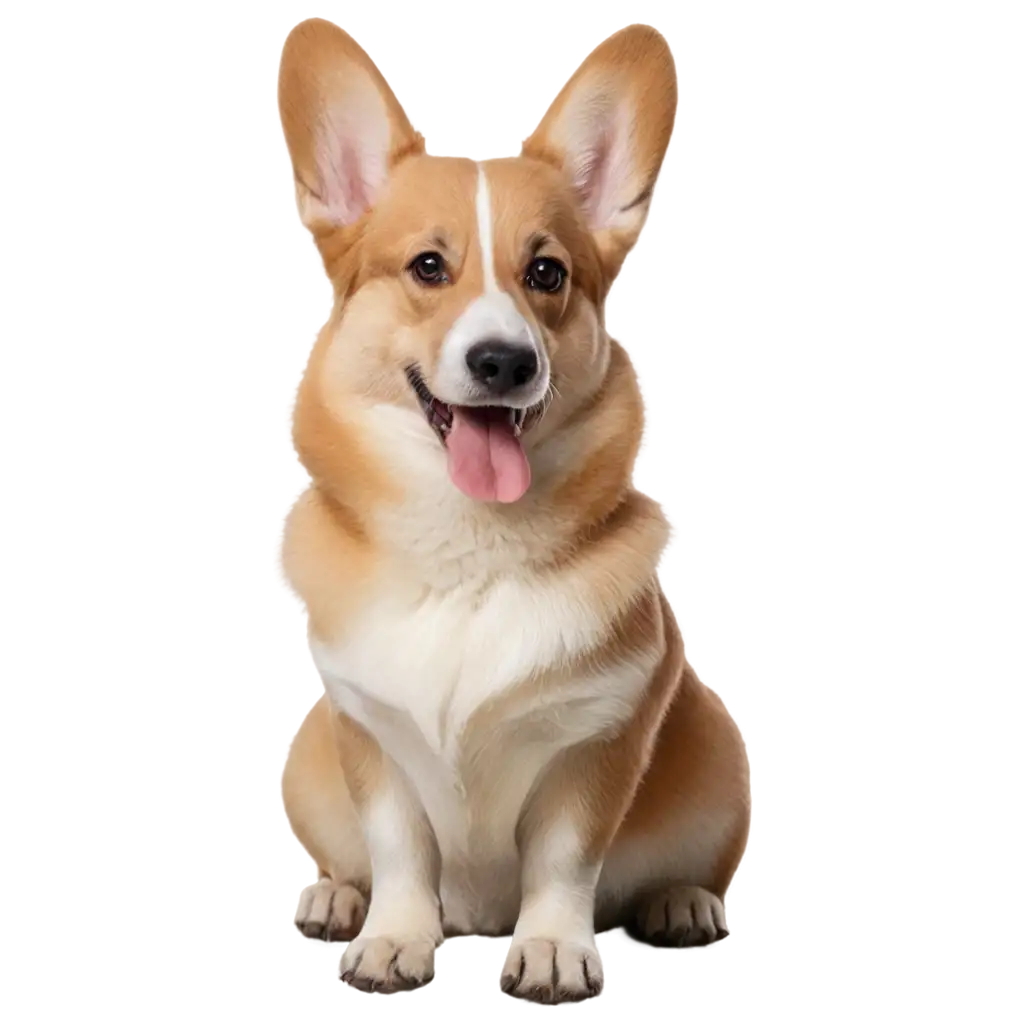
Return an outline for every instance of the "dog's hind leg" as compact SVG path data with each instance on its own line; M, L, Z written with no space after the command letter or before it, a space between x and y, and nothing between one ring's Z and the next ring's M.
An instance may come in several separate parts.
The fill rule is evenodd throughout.
M320 874L319 881L302 891L294 923L305 936L328 941L347 941L358 935L366 915L371 883L370 862L360 824L345 781L330 720L330 706L324 696L308 714L293 743L284 771L282 786L286 811L294 833L316 863Z
M634 938L656 945L687 946L707 944L727 936L723 898L746 846L750 812L748 763L742 738L720 699L699 681L687 664L682 683L662 723L651 764L606 857L598 887L596 923L599 930L624 926Z

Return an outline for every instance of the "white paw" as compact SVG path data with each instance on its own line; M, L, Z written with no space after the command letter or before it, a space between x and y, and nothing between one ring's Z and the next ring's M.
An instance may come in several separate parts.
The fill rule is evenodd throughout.
M417 988L430 982L434 976L435 941L430 938L397 936L358 938L350 943L341 960L340 975L342 980L363 991L389 993Z
M513 996L543 1003L555 1003L581 1000L599 994L603 986L603 970L600 958L594 948L556 940L533 938L513 942L502 972L501 983L502 990Z
M635 918L629 929L635 938L654 945L665 946L705 946L729 935L726 925L724 908L720 899L705 889L693 886L672 886L644 896L637 907Z
M308 887L302 892L295 918L296 927L307 937L329 941L346 941L355 937L361 929L366 916L367 900L359 890L348 884L337 885L328 878L322 878L316 883Z

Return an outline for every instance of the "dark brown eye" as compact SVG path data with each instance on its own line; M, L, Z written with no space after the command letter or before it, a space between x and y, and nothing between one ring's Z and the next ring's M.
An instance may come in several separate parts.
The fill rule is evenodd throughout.
M419 254L410 264L408 269L420 283L430 286L440 285L448 281L443 257L439 253L431 251Z
M566 268L558 261L549 257L539 257L532 261L526 271L525 280L527 286L535 290L551 293L558 292L562 287L567 275Z

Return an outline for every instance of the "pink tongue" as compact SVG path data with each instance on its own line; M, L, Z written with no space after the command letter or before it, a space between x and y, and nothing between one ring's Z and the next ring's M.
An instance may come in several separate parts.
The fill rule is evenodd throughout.
M462 407L452 406L453 423L446 440L449 472L452 481L463 493L477 500L510 503L519 500L529 487L531 476L529 463L504 409L492 415L481 410L469 413Z

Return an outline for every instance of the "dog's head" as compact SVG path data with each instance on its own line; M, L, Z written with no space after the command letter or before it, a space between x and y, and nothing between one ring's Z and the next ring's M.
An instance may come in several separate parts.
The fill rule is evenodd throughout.
M605 385L613 352L602 322L607 290L643 226L672 127L676 102L675 70L667 45L657 31L640 25L627 28L598 46L568 82L517 157L483 162L430 156L377 67L349 36L330 23L313 19L294 28L283 49L279 93L282 120L293 164L300 217L314 235L336 294L335 312L314 353L300 400L329 410L337 423L358 407L386 405L415 411L420 432L430 436L453 484L472 499L514 503L529 489L531 452L586 406ZM302 453L308 464L323 460L312 450Z

